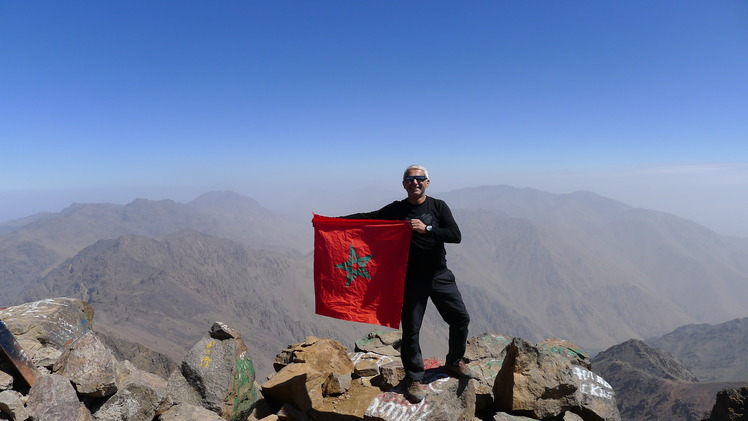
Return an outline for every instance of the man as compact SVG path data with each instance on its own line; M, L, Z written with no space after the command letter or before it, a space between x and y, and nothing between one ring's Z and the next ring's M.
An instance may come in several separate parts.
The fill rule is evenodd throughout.
M460 243L461 234L458 226L445 202L425 195L430 182L427 169L419 165L412 165L405 169L402 184L407 193L407 198L387 205L377 211L348 215L343 218L367 219L408 220L413 231L406 274L402 320L402 334L401 357L406 374L406 396L413 402L420 402L425 397L421 385L425 370L419 342L419 334L429 297L449 327L449 347L445 367L456 376L463 378L477 378L463 360L468 334L469 315L456 284L454 274L447 268L445 243Z

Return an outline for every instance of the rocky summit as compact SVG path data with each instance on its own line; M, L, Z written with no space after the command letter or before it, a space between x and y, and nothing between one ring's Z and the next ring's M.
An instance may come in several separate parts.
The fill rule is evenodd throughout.
M260 384L242 335L226 323L214 322L167 378L150 373L142 361L159 361L159 358L140 358L140 368L128 360L118 358L94 328L93 311L87 303L78 299L58 298L29 303L0 310L0 316L38 372L32 380L21 376L9 357L0 366L0 419L23 420L86 421L141 420L145 421L200 420L272 421L277 420L377 420L381 421L440 420L620 420L615 392L607 381L591 370L589 357L572 343L553 338L534 345L523 339L488 332L469 340L466 358L470 367L479 375L478 379L461 379L451 376L440 359L426 359L427 372L421 386L426 399L414 405L404 397L404 371L399 358L400 331L372 332L355 343L350 351L336 340L311 336L278 352L273 365L276 372Z

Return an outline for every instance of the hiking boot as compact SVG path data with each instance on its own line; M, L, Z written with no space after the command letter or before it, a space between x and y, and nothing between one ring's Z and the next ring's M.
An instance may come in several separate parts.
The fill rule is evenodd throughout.
M467 366L467 365L463 359L459 359L456 363L452 364L446 364L444 367L453 375L458 378L471 379L478 379L477 373Z
M413 403L419 403L426 397L421 387L421 382L410 378L406 378L406 392L405 394L408 400Z

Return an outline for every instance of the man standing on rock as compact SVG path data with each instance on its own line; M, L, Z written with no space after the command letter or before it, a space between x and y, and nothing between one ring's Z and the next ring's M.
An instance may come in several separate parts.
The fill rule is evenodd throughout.
M420 330L429 297L449 327L449 346L445 367L451 373L462 378L477 378L476 374L465 364L464 356L468 334L469 315L455 281L453 273L447 268L445 243L460 243L461 233L446 202L425 195L430 182L427 169L419 165L410 165L404 172L402 183L408 198L393 202L376 211L349 215L343 218L356 219L408 220L413 231L410 248L405 283L404 300L402 312L402 333L401 357L406 375L406 396L413 402L420 402L425 397L421 384L425 371L419 341Z

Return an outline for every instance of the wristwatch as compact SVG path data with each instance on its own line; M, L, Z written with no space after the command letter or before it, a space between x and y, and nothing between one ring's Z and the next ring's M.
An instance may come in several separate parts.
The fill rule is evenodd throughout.
M431 232L433 228L432 225L427 225L429 226L426 226L425 230L428 232Z

